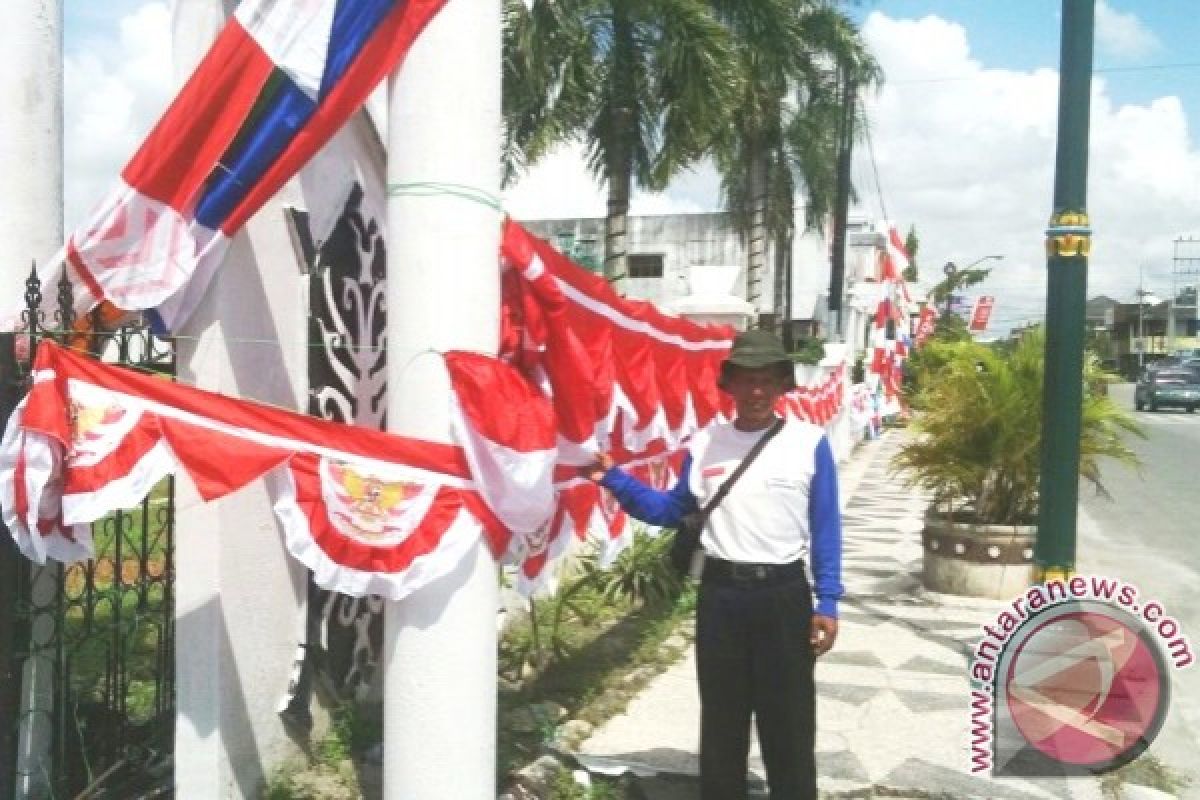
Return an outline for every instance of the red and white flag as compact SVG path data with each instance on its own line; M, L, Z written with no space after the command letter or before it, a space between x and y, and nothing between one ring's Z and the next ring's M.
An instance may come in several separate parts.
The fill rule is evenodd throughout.
M922 346L927 339L932 336L936 328L936 321L939 316L935 305L931 302L925 304L920 313L915 339L917 347Z
M520 540L518 588L525 593L546 590L554 585L556 561L576 542L589 535L598 543L603 561L612 560L633 536L629 519L610 496L579 477L575 467L590 463L598 450L608 450L619 464L638 470L659 483L667 473L661 465L685 439L728 407L730 401L715 387L717 371L731 344L734 332L730 328L700 325L662 313L651 304L620 298L604 279L587 271L510 219L505 224L500 255L507 269L503 276L502 355L552 400L558 437L558 460L554 483L558 502L548 522Z
M992 310L994 306L994 296L981 296L976 299L971 312L968 326L968 330L973 333L981 333L986 331Z
M469 352L453 351L444 356L453 389L451 423L456 438L464 452L476 485L493 512L508 529L519 538L538 534L549 523L555 507L554 468L556 457L556 435L554 414L550 402L513 368L496 359Z
M508 310L504 317L518 322L514 334L525 353L515 366L526 369L526 377L539 383L545 383L553 405L554 421L561 438L562 455L577 464L588 463L597 446L595 437L598 387L592 358L568 318L568 303L557 280L547 269L536 247L537 241L515 222L507 220L502 239L502 258L522 277L520 282L509 281ZM518 311L510 307L518 298L522 306Z
M530 280L537 280L537 298L549 298L549 310L563 298L561 323L573 333L584 354L594 402L592 423L598 434L597 445L607 450L607 438L619 427L622 432L622 445L632 451L644 450L658 440L677 440L690 433L683 421L700 428L708 423L724 404L715 387L716 371L731 345L734 331L726 326L704 325L669 317L650 304L621 298L604 279L577 265L545 241L535 237L511 219L505 225L502 249L504 258ZM681 397L676 386L666 386L680 358L686 363L687 393ZM553 394L571 390L570 380L549 378ZM573 414L578 414L585 404L572 403ZM680 431L671 430L674 419L680 419ZM505 318L519 316L510 310ZM560 417L560 433L566 432ZM547 355L553 347L547 342ZM583 427L576 419L571 424Z
M393 71L446 0L382 2L375 0L243 0L193 73L86 222L69 236L63 253L41 270L42 286L54 286L66 260L73 275L75 311L81 314L103 301L121 310L148 310L160 327L170 330L193 313L226 253L232 236L356 113L379 82Z
M288 551L309 568L320 586L352 595L379 594L396 600L452 570L482 535L497 555L508 549L508 532L482 499L461 448L344 425L188 387L101 363L42 341L36 360L33 386L18 413L11 418L0 447L0 502L5 522L22 553L34 560L78 561L92 556L87 526L115 509L135 507L165 475L186 472L204 500L219 498L259 478L266 478Z

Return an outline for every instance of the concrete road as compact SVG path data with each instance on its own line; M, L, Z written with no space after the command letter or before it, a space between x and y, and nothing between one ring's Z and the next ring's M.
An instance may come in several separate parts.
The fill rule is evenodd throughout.
M1095 495L1085 482L1080 487L1081 509L1078 533L1078 572L1113 576L1137 585L1143 601L1158 600L1180 625L1190 641L1193 654L1200 660L1200 413L1190 414L1181 411L1137 412L1133 410L1133 385L1115 386L1110 395L1142 424L1148 439L1131 441L1144 463L1141 471L1108 461L1102 465L1102 480L1112 497L1111 501ZM1151 750L1164 762L1193 776L1193 784L1184 796L1200 798L1200 766L1195 755L1200 748L1200 663L1176 672L1168 721Z

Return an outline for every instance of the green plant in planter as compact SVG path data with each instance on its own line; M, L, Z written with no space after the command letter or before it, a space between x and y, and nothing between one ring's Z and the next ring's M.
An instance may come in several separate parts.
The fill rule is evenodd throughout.
M967 350L973 351L980 346L972 341L947 341L931 338L908 357L908 372L913 378L908 399L912 402L920 402L922 398L922 391L932 386L938 373L958 357L960 351Z
M923 411L914 424L915 436L901 446L891 465L909 484L931 491L935 511L957 522L984 525L1030 525L1036 523L1039 484L1044 348L1044 335L1039 328L1027 334L1008 354L969 341L940 345L936 367L924 371L917 403ZM1080 474L1103 494L1099 460L1105 456L1136 465L1137 457L1125 442L1128 435L1145 436L1133 418L1098 390L1101 371L1096 357L1085 358L1085 391L1082 416Z

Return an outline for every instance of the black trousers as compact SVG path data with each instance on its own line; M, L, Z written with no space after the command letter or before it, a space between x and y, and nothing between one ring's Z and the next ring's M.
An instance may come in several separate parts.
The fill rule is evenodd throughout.
M775 586L706 581L701 584L697 616L696 647L701 709L701 800L744 800L747 795L747 767L752 713L756 721L760 746L767 773L771 800L812 800L816 799L814 656L810 640L812 598L808 581L803 576Z

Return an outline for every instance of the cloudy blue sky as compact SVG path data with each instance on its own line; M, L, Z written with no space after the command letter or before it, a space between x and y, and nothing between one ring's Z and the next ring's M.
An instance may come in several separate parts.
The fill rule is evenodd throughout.
M861 0L848 6L885 70L884 89L865 98L875 159L874 169L861 146L854 173L864 215L892 218L902 230L914 225L923 243L919 259L924 275L932 279L948 259L963 264L987 254L1004 254L987 287L998 298L994 330L1042 315L1045 279L1043 233L1051 206L1061 4L1053 0ZM1147 288L1169 292L1173 239L1182 234L1200 234L1200 157L1194 135L1200 122L1200 58L1194 51L1200 28L1193 0L1098 0L1089 204L1095 234L1089 289L1129 300L1144 267ZM65 0L67 67L67 225L72 225L97 201L170 97L170 10L165 0ZM582 167L577 148L566 147L536 167L506 195L512 213L526 217L602 215L604 194ZM702 166L659 195L638 194L634 210L646 213L719 208L716 177Z

